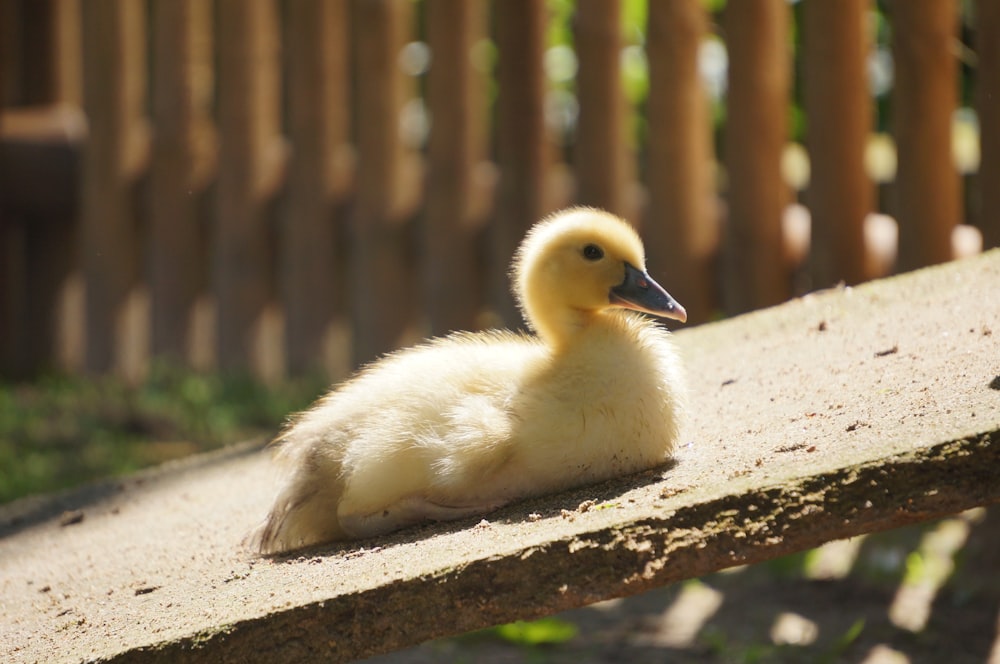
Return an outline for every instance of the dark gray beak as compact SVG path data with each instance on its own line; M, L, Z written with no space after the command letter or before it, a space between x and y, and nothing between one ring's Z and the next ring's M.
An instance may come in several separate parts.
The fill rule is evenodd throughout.
M610 290L610 302L615 305L630 309L680 321L686 323L687 315L685 309L664 289L645 273L626 263L624 282Z

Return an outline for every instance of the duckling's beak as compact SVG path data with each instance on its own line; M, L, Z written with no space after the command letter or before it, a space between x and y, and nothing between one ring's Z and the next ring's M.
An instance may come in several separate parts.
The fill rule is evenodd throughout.
M621 284L612 288L610 292L610 302L615 305L642 312L686 322L687 316L685 309L664 289L644 272L627 263L625 263L625 279Z

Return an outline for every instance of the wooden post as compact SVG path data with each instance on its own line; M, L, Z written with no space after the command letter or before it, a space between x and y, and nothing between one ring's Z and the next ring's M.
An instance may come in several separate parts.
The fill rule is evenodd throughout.
M790 70L789 33L789 9L785 0L747 0L726 4L724 19L729 57L727 116L725 135L725 161L729 187L728 198L726 303L730 314L780 303L790 295L790 268L784 257L781 220L788 198L787 186L782 180L780 164L787 137Z
M979 0L976 6L976 45L978 65L976 76L976 99L980 133L981 157L979 172L979 191L981 228L984 248L1000 247L1000 4L994 0Z
M77 229L79 174L79 154L86 130L82 112L78 107L51 105L6 110L0 130L0 187L4 219L0 229L0 303L0 369L12 375L26 376L59 366L63 359L60 345L66 293L71 276L78 263ZM71 321L77 331L82 325L82 318Z
M1 170L4 185L13 188L3 193L4 218L0 220L0 302L0 364L10 373L24 376L59 363L59 324L64 313L62 305L67 285L78 263L77 225L76 221L80 146L85 127L79 107L81 90L79 4L74 0L41 0L31 3L8 3L2 16L18 20L12 31L22 31L18 36L7 35L16 45L19 57L5 63L4 68L18 66L22 90L9 90L11 98L29 106L19 110L8 110L1 131L4 141Z
M287 206L281 245L280 274L282 297L285 309L285 350L287 367L292 374L321 373L325 369L324 348L337 310L343 305L347 272L338 262L337 236L351 177L349 139L348 18L347 0L298 0L287 4L287 26L289 121L288 129L293 148L289 168Z
M153 354L181 361L189 361L194 307L207 282L207 250L199 218L201 198L214 165L214 138L208 131L211 83L203 73L209 68L211 59L210 5L196 0L161 0L154 3L153 40L154 56L153 117L156 128L151 167L148 250L148 274L151 299L151 349Z
M486 5L480 0L428 0L426 7L427 35L433 58L427 81L427 100L432 122L428 148L429 167L423 228L422 265L425 308L433 335L475 327L480 292L475 245L475 173L485 154L485 135L481 128L486 124L482 75L473 68L470 55L474 43L485 34Z
M404 100L402 73L398 65L399 52L408 36L409 0L354 0L352 8L358 77L364 83L356 87L358 98L356 127L358 140L357 191L350 270L351 274L353 359L356 365L367 362L396 346L409 316L416 285L407 267L405 224L408 215L405 155L399 132L400 111Z
M266 306L272 295L272 245L265 206L280 182L282 164L279 137L279 110L277 18L272 0L220 0L217 7L219 51L218 114L220 138L220 155L212 265L212 279L215 298L217 330L216 344L218 366L225 370L262 370L258 348L264 338Z
M133 187L145 164L148 148L144 118L145 98L145 26L144 3L139 0L108 0L104 2L88 2L83 4L83 37L85 89L84 97L89 126L89 136L83 153L81 244L86 293L86 368L91 371L125 370L126 353L135 336L130 333L128 306L137 286L140 247L133 210Z
M81 74L79 63L80 33L79 29L80 11L80 0L34 0L20 3L20 27L23 31L19 39L21 50L21 102L26 104L63 103L79 104L81 100Z
M578 57L577 96L580 111L574 150L574 162L578 203L598 207L627 218L632 211L627 204L627 149L625 118L626 102L620 76L621 64L621 0L579 0L575 17L575 49Z
M892 121L898 156L897 182L899 234L898 268L903 271L952 259L951 232L960 219L961 206L958 175L952 157L952 115L956 106L958 67L952 45L956 37L957 4L954 0L893 0L890 4L893 38L892 49L895 65Z
M711 124L706 92L698 70L699 49L708 29L708 18L701 0L683 0L674 2L652 2L649 7L647 46L650 82L647 105L648 131L646 182L649 198L643 229L650 268L658 280L686 307L691 324L707 320L718 306L713 266L719 248L718 209L713 177Z
M864 219L872 209L873 187L864 170L864 153L871 128L872 107L866 83L866 59L870 48L865 32L869 0L845 0L839 3L811 0L803 4L803 29L804 103L808 122L807 145L810 157L811 175L807 197L812 219L810 270L813 288L828 287L841 280L854 284L875 276L865 273Z
M548 176L547 141L544 122L544 104L545 84L542 63L545 25L544 2L540 0L505 0L495 4L495 37L499 53L497 76L499 85L496 124L497 161L500 169L498 211L492 231L490 246L490 299L500 318L506 325L516 325L521 318L511 296L506 268L515 249L529 227L546 212L545 189Z

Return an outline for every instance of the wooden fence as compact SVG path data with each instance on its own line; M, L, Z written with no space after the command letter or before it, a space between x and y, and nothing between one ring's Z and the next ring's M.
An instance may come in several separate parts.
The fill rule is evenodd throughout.
M797 290L879 277L895 247L877 243L870 213L888 210L898 221L899 270L952 259L956 224L972 219L986 247L1000 246L1000 2L976 1L972 44L960 49L958 0L895 0L885 3L893 32L894 83L890 126L899 157L895 180L887 187L874 184L863 163L874 123L865 67L871 46L868 0L740 0L713 16L701 0L650 1L642 45L648 65L648 94L639 105L627 103L621 83L622 0L577 0L573 17L577 122L568 142L557 140L545 117L551 89L543 67L549 4L537 0L0 0L0 358L5 376L29 374L47 366L140 376L152 356L272 377L321 370L334 376L401 343L458 328L520 324L505 278L509 258L526 227L553 209L579 202L623 214L643 228L652 272L687 308L694 322L781 302ZM980 162L975 177L962 179L952 159L952 119L959 95L959 55L974 71ZM729 63L724 128L716 135L698 62L701 45L713 32L725 39ZM798 193L781 174L789 138L788 108L799 79L811 168L808 188ZM812 225L790 224L789 206L800 193ZM794 17L801 46L793 60L790 33Z

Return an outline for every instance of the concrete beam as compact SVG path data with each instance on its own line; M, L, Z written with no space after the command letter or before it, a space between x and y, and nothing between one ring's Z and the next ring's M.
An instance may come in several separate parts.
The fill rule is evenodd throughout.
M0 510L0 661L208 662L348 660L514 619L527 619L812 547L829 540L898 526L1000 501L1000 249L986 255L856 287L812 295L777 307L676 334L690 373L694 420L672 466L654 472L518 504L479 519L429 526L347 546L335 546L284 559L258 559L239 548L241 537L266 511L276 486L265 454L248 445L62 495L15 503Z

